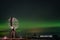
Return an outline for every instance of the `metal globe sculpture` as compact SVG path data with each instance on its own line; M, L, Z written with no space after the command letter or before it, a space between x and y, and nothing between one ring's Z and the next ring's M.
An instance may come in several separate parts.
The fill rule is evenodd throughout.
M19 26L18 20L14 17L10 17L9 20L9 25L11 29L11 37L14 38L15 38L15 34L16 36L15 31Z
M17 19L14 17L10 17L9 20L9 25L11 29L15 29L15 30L19 27L19 23Z

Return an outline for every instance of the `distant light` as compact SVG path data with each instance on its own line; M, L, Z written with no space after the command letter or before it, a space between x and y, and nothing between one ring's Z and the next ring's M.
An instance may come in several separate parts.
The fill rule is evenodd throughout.
M4 36L3 39L7 39L7 36Z
M40 35L40 37L48 37L52 38L54 36L50 35Z

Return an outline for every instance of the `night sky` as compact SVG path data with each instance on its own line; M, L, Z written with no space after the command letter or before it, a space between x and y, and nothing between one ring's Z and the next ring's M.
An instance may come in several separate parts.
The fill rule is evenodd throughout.
M60 26L60 2L57 0L44 0L46 1L42 0L7 0L9 1L5 0L1 0L0 3L0 26L3 26L2 29L4 26L5 24L7 26L8 19L12 16L12 17L16 17L18 19L19 23L19 26L20 24L21 28L25 28L26 26L26 28L33 27L43 27L41 26L46 27L50 27L54 26L52 27L59 26Z
M46 20L44 19L51 20L60 20L60 2L57 0L7 0L9 1L5 0L1 0L3 1L0 1L0 20L8 19L8 18L12 16L20 19L35 19L39 20L43 19Z

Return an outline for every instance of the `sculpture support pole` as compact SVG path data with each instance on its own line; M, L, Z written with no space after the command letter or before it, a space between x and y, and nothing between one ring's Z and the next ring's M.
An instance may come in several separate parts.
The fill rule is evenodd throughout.
M15 38L15 30L13 28L11 32L11 37L14 38Z

